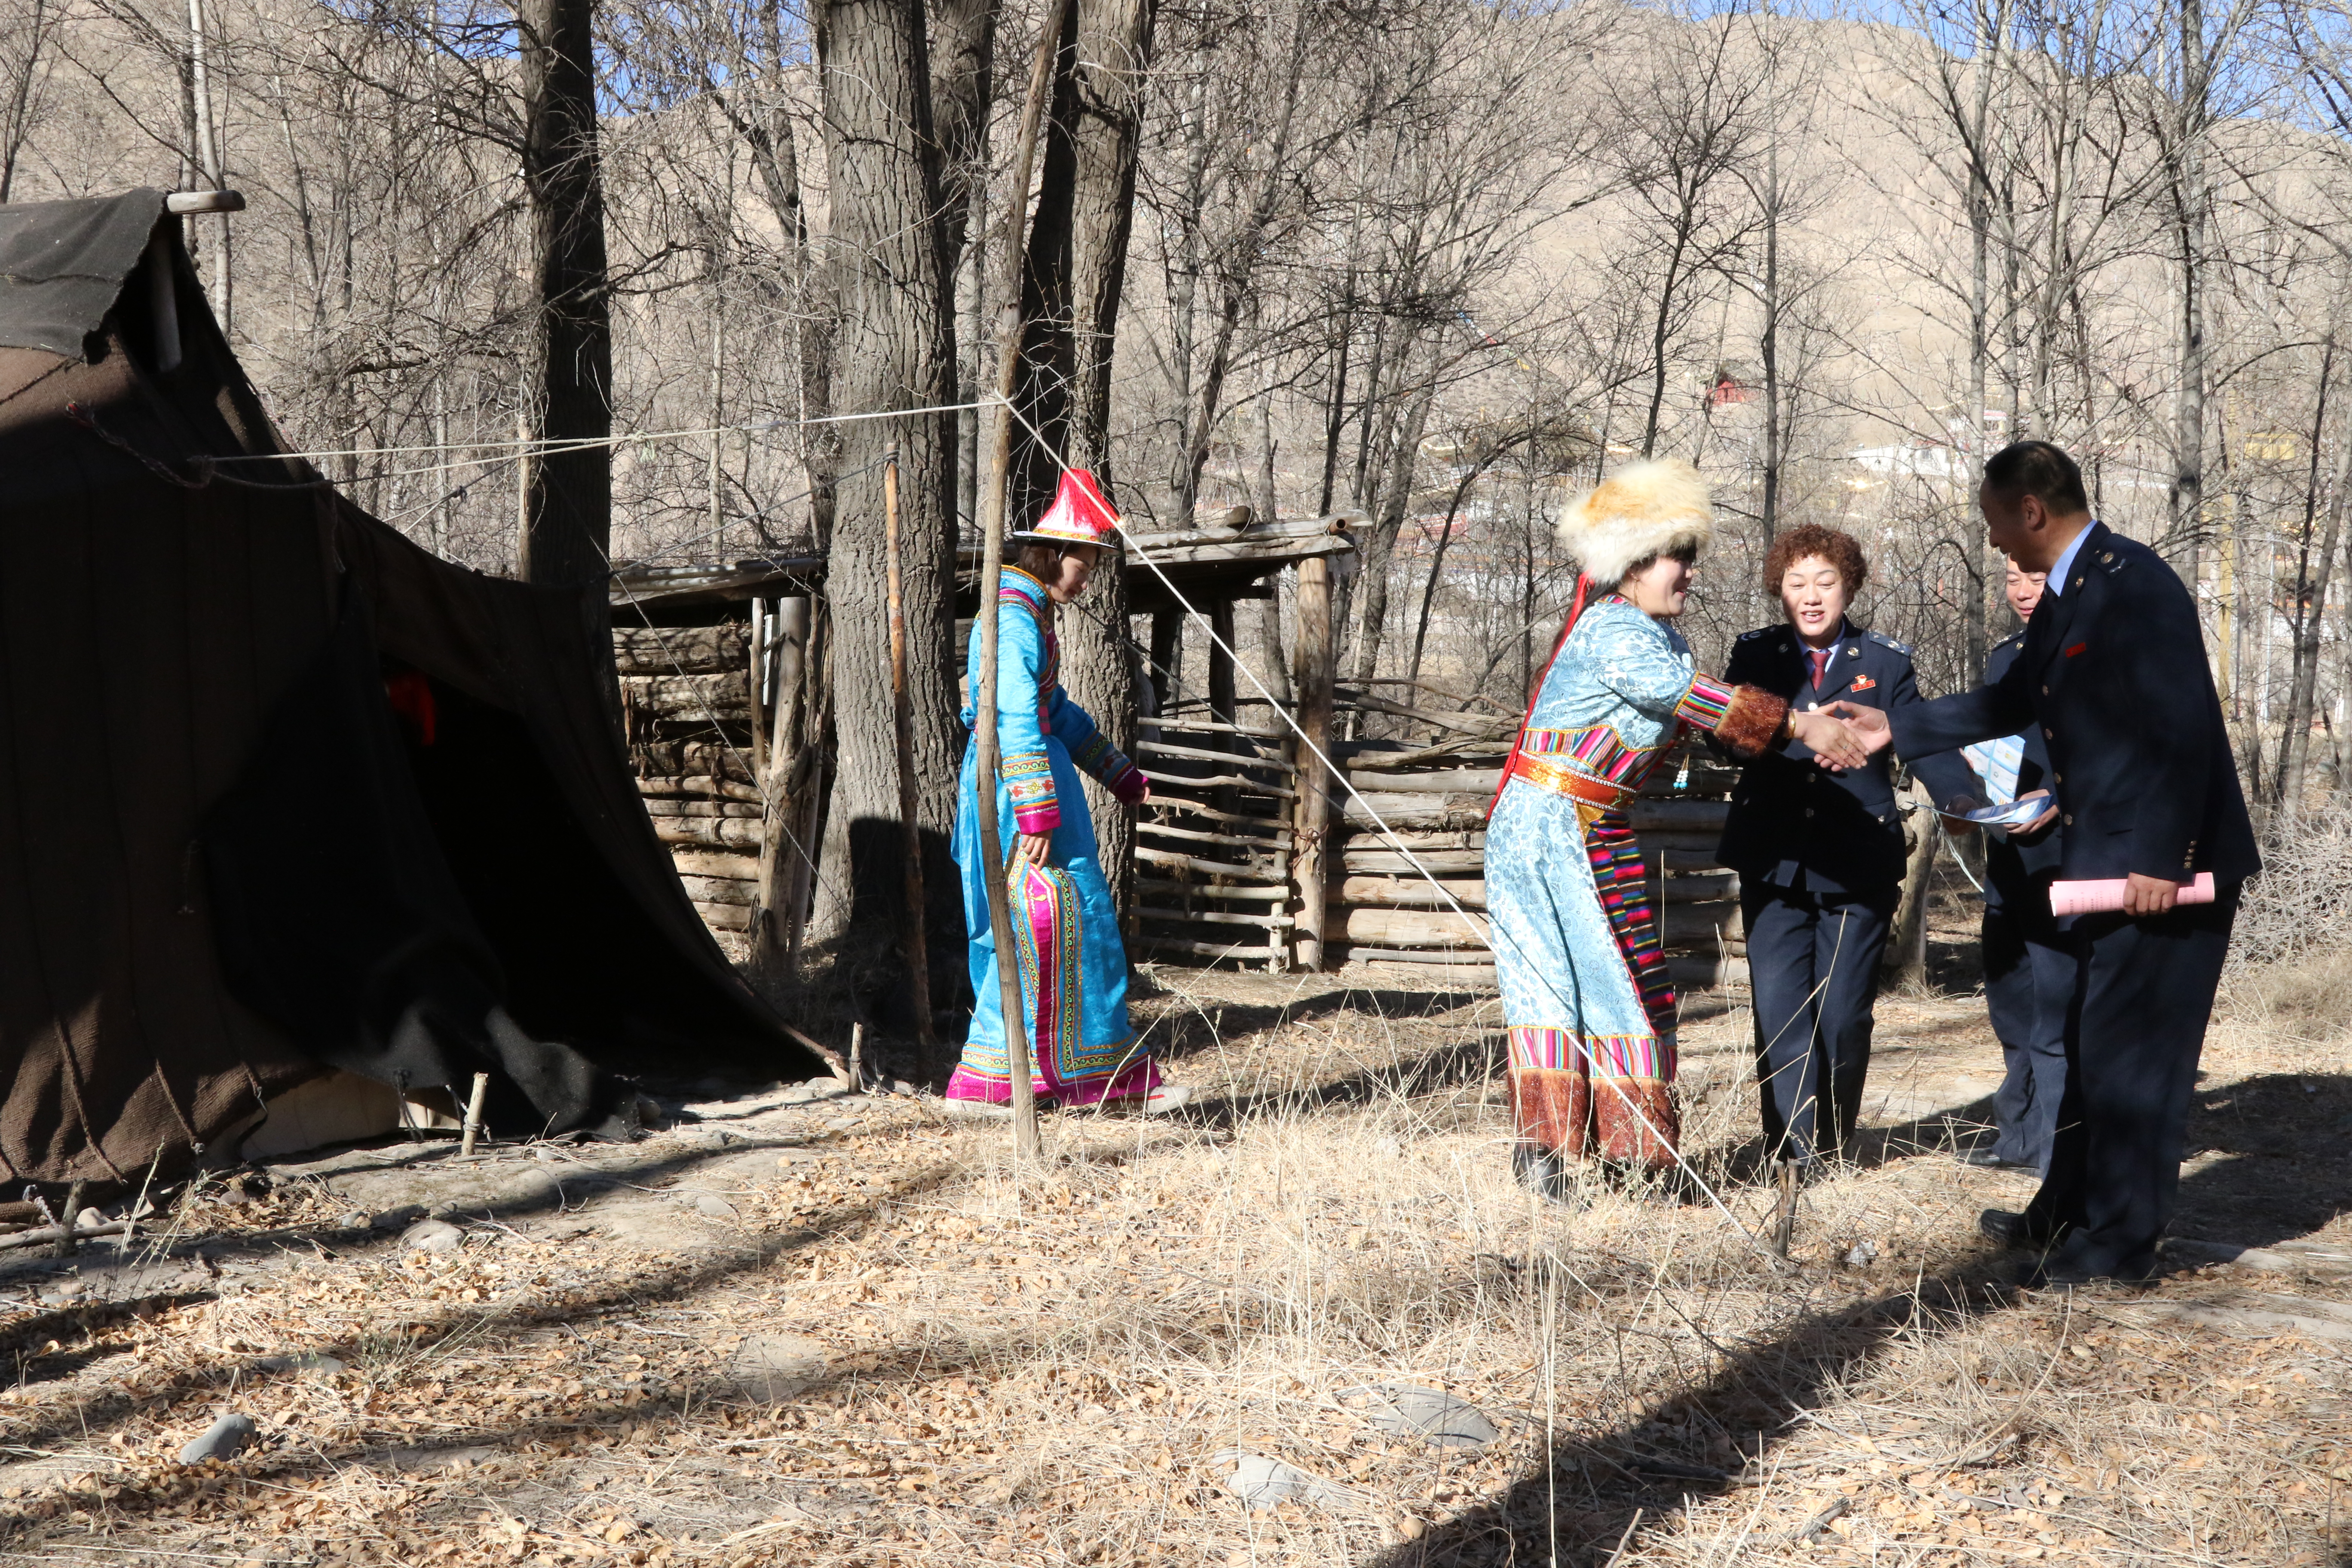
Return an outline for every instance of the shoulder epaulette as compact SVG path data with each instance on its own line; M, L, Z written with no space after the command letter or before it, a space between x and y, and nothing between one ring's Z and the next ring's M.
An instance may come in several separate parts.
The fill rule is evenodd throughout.
M1906 657L1910 656L1914 651L1911 647L1875 631L1872 631L1865 634L1869 639Z
M1764 637L1785 628L1775 626L1766 626L1758 628L1739 635L1735 640L1744 642Z

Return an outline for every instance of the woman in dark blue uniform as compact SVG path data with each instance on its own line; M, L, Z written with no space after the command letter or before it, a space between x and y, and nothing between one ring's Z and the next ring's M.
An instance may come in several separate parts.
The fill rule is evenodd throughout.
M1752 993L1762 1118L1768 1155L1810 1168L1843 1152L1853 1131L1868 1064L1878 972L1906 865L1906 846L1892 771L1881 758L1865 768L1837 774L1814 764L1810 748L1790 740L1746 764L1735 791L1718 855L1739 877ZM1857 542L1839 531L1807 524L1778 535L1767 557L1764 584L1783 601L1786 623L1746 633L1737 640L1725 679L1783 696L1800 712L1843 700L1885 709L1920 701L1907 647L1852 625L1844 612L1866 581L1867 565ZM1957 752L1920 760L1915 768L1938 804L1956 805L1969 795L1975 780Z

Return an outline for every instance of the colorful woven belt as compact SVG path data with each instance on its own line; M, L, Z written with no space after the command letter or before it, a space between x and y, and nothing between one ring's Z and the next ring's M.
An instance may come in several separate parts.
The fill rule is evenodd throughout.
M1622 809L1635 798L1639 791L1610 784L1550 759L1520 752L1514 756L1514 774L1549 792L1604 808Z

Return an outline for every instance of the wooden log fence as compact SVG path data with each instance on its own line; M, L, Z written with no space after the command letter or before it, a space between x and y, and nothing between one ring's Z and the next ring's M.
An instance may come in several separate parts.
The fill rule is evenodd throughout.
M1262 698L1237 695L1222 655L1211 658L1208 705L1194 698L1143 725L1136 758L1153 784L1153 799L1139 815L1128 934L1139 959L1391 973L1451 984L1492 985L1496 961L1486 942L1485 819L1509 742L1510 724L1489 712L1439 712L1440 694L1414 691L1411 706L1334 685L1328 654L1304 635L1328 609L1328 566L1318 557L1299 562L1302 618L1294 669L1295 715L1331 756L1348 787L1314 762ZM699 626L615 628L614 651L641 800L697 910L730 957L743 962L760 902L763 802L754 774L752 621ZM1663 762L1630 811L1675 983L1693 993L1746 982L1738 880L1715 856L1736 773L1704 752L1683 751ZM1330 739L1366 727L1392 731L1402 721L1421 741Z

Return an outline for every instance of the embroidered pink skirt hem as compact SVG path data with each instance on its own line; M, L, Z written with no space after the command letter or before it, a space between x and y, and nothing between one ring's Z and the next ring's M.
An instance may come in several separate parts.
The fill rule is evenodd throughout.
M1143 1056L1109 1076L1053 1083L1033 1074L1033 1090L1040 1101L1065 1106L1084 1106L1108 1100L1146 1095L1162 1081L1154 1060ZM954 1071L945 1092L945 1099L1005 1104L1012 1099L1008 1079L986 1075L960 1065Z

